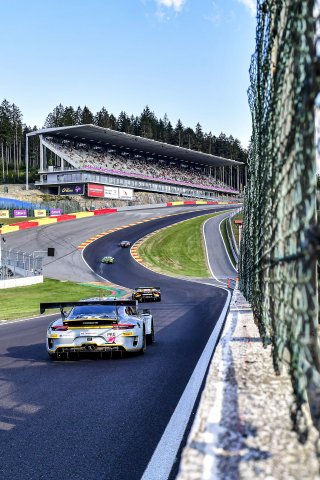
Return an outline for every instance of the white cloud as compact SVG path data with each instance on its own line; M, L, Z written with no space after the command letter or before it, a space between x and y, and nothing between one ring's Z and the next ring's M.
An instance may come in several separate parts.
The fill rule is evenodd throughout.
M238 2L242 4L247 8L248 8L252 16L255 16L256 14L256 0L238 0Z
M206 20L210 22L214 25L217 26L221 24L223 19L223 17L221 9L214 0L212 3L212 12L204 17L205 19Z
M184 5L185 1L186 0L157 0L157 2L160 7L163 6L167 7L168 8L172 8L177 12L181 11Z

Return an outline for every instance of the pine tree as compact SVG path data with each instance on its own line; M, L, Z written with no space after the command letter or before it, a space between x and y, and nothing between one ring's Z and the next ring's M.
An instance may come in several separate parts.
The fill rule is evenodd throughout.
M2 172L2 176L3 182L8 175L10 159L10 147L12 142L13 134L13 130L10 119L11 111L10 113L11 108L10 104L5 98L0 107L0 132L1 154Z
M19 108L14 104L12 104L11 109L11 118L10 118L13 131L13 165L14 173L19 177L21 161L21 153L22 131L22 114Z
M77 115L73 107L71 106L64 108L63 122L63 126L69 126L76 125L77 123Z
M199 122L198 122L196 126L195 134L196 148L199 151L201 151L204 138L202 128Z
M122 132L129 133L130 133L130 119L127 114L123 111L121 111L117 120L117 130Z
M112 113L109 117L109 128L113 130L116 130L117 122L116 118Z
M84 125L89 124L94 124L94 120L92 112L91 112L87 106L84 106L81 116L81 121L80 123Z
M141 136L140 121L138 116L135 116L134 118L133 114L130 118L131 130L132 135Z
M183 142L183 138L184 128L182 123L180 119L178 119L174 132L175 142L176 145L181 146L182 146Z
M154 139L156 135L157 125L157 120L154 113L150 110L149 106L147 105L140 116L140 127L141 135L146 138Z
M221 132L218 137L216 143L216 154L219 156L227 156L228 148L228 140L226 135L222 132Z
M75 125L79 125L81 122L82 112L82 108L79 106L78 106L76 111L75 112Z
M106 107L102 107L102 109L98 112L96 114L94 118L94 121L95 125L105 128L110 128L110 118L108 112L105 108Z
M55 127L54 123L54 118L53 113L49 113L46 118L46 119L44 123L44 127L47 128L53 128Z
M186 128L184 132L184 136L183 141L184 141L183 146L186 148L190 149L194 149L195 147L195 134L192 128L188 127L190 128Z
M174 138L174 131L172 125L170 121L168 121L167 125L164 131L165 141L165 142L169 144L173 144Z

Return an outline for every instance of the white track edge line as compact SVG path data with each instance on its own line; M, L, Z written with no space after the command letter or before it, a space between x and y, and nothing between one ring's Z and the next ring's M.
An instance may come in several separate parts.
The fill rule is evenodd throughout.
M0 323L0 327L4 325L8 325L18 323L20 323L32 320L36 320L40 318L45 318L59 314L57 313L59 312L45 315L38 314L40 315L32 317L27 318L10 320L1 320Z
M222 329L231 298L231 294L228 290L228 297L218 320L199 359L195 368L162 436L141 479L142 480L167 480L173 465L176 460L177 454L193 409L197 397L199 392L215 347Z

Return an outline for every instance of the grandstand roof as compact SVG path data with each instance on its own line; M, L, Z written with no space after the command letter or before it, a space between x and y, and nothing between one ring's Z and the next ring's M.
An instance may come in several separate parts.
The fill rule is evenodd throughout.
M89 124L87 125L81 125L53 128L42 129L28 133L28 136L39 135L46 135L62 137L68 139L72 139L88 141L105 144L109 147L115 146L130 149L135 149L147 153L160 155L164 157L173 158L213 166L243 166L243 163L233 160L200 152L138 136L133 135Z

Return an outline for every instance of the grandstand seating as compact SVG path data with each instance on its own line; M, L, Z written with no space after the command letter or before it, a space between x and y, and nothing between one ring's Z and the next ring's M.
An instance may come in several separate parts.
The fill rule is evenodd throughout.
M185 162L183 166L177 162L171 161L169 165L165 161L156 159L149 157L147 159L140 155L132 155L125 151L121 156L114 151L105 152L98 147L90 148L85 144L78 144L75 148L65 142L61 144L47 138L46 142L56 150L61 152L64 158L70 159L72 165L80 169L95 171L121 176L127 176L165 183L175 184L207 189L225 193L238 193L235 189L222 183L214 178L209 176L202 171L200 166L196 169Z

